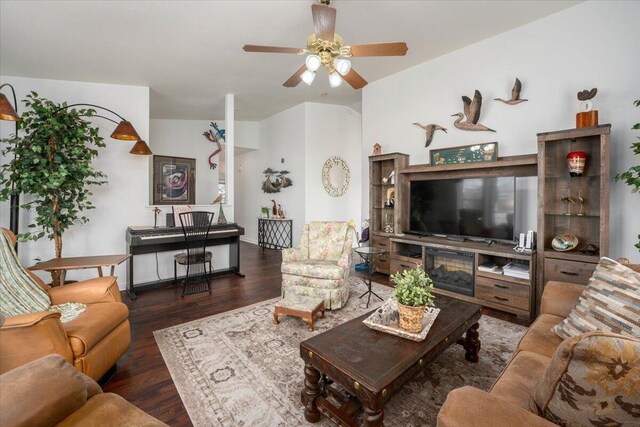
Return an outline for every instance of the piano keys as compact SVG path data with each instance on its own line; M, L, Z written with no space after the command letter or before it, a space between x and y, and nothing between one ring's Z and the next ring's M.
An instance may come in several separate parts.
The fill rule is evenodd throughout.
M186 241L181 227L154 227L128 227L126 234L127 252L132 255L127 261L127 291L132 301L137 299L136 290L158 287L162 285L174 281L169 279L142 284L135 284L134 273L134 256L136 255L170 251L174 251L186 249ZM206 246L229 245L229 261L230 265L228 269L214 271L214 275L219 275L227 273L232 273L244 277L240 270L239 237L244 234L244 228L234 223L220 225L212 225L207 238Z

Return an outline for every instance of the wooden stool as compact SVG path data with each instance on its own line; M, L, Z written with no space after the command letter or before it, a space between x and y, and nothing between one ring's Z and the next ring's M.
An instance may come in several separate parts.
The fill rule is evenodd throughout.
M325 307L324 306L324 300L321 298L306 296L290 295L276 303L273 315L274 319L274 324L279 324L279 316L288 315L298 317L308 324L308 331L313 332L313 328L314 320L318 317L324 318Z

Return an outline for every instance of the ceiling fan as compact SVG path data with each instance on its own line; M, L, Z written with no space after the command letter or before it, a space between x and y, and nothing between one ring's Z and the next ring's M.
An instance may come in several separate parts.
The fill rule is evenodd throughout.
M329 82L331 87L337 87L345 80L355 89L359 89L367 85L367 81L351 67L351 62L347 58L353 57L378 56L404 56L408 49L405 42L382 43L376 44L344 45L342 37L335 33L336 9L329 6L330 0L320 0L320 4L311 5L315 33L308 37L306 48L295 48L253 45L246 45L242 48L247 52L276 53L287 53L303 55L307 55L304 65L293 74L282 86L289 87L295 87L302 81L309 85L313 83L318 69L323 65L329 73Z

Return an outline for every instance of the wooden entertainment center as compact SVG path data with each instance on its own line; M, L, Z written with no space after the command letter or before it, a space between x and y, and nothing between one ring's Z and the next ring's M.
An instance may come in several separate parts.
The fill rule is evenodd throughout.
M538 154L501 157L496 161L432 166L428 164L409 165L409 156L400 152L369 157L370 173L370 221L371 245L385 249L387 252L377 270L389 275L421 264L430 276L441 279L441 286L436 285L435 292L441 294L512 313L522 318L532 319L539 310L540 298L546 282L552 280L586 285L601 256L608 256L610 153L609 140L611 125L606 124L598 126L542 133L538 134ZM402 230L409 230L409 190L411 181L495 177L534 177L538 177L537 249L528 254L515 251L512 244L489 243L475 240L454 241L439 237L404 234ZM509 262L528 266L529 278L525 279L480 271L477 267L488 260L502 266ZM573 151L583 152L588 157L583 176L570 176L567 166L567 154ZM574 251L560 252L551 249L551 242L558 234L574 234L581 242ZM584 253L591 247L600 251L595 253ZM392 203L387 199L391 191L395 196ZM569 205L566 198L572 198L573 204ZM388 179L392 171L394 180ZM449 272L464 271L456 275ZM448 254L450 260L442 261Z
M391 274L420 265L433 277L439 271L443 277L443 286L447 287L446 282L459 281L465 284L459 289L444 289L436 284L435 292L444 295L512 313L529 320L535 311L536 255L520 253L513 250L513 245L494 243L490 245L483 241L454 241L439 237L404 234L400 231L409 229L409 212L408 189L411 181L464 178L511 176L537 176L537 155L502 157L495 162L488 162L447 165L408 165L408 156L399 152L370 158L370 226L372 245L385 249L389 255L388 263L380 265L379 271ZM478 265L492 260L501 266L511 261L526 265L530 275L529 280L479 271ZM385 208L384 189L393 185L396 193L393 209ZM393 214L394 233L385 232L385 209L387 220ZM380 180L393 170L397 170L394 184L384 183Z

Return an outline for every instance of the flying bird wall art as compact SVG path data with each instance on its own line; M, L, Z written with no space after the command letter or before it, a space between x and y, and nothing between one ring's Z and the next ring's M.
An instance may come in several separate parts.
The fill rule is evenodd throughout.
M509 105L515 105L524 102L528 101L528 99L520 99L520 95L522 88L522 84L520 80L516 77L515 83L512 89L511 94L511 98L507 100L500 98L495 98L496 101L499 101Z
M454 123L455 127L462 130L473 131L486 131L495 132L495 130L489 128L479 123L478 124L482 105L482 94L477 90L475 90L473 100L466 96L461 96L464 104L464 114L460 112L452 115L452 117L458 117ZM466 117L466 120L462 120Z
M414 123L412 124L421 128L426 131L426 138L425 147L429 146L433 140L434 135L437 130L441 130L447 133L447 129L437 124L422 125L419 123Z

